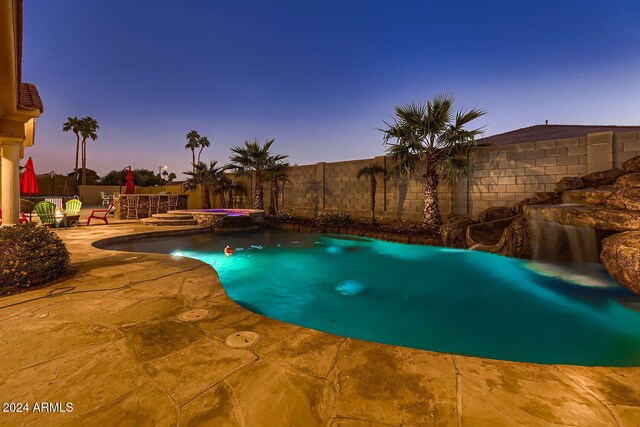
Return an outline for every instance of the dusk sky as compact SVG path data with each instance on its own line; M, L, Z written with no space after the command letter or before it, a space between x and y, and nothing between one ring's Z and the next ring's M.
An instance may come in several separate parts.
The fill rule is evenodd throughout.
M457 107L479 107L489 112L477 125L486 125L486 136L540 123L640 125L640 1L615 1L377 1L107 1L25 0L23 80L37 84L46 109L38 124L35 147L29 150L38 173L73 171L75 136L60 130L67 116L93 116L100 124L98 140L88 142L88 167L102 174L128 165L155 170L162 164L179 175L190 168L191 153L184 150L185 134L192 128L209 137L213 145L203 153L203 160L227 161L230 147L256 137L262 141L275 137L274 152L289 154L293 163L304 164L372 157L385 153L379 128L392 118L393 106L410 101L424 101L443 91L455 94Z

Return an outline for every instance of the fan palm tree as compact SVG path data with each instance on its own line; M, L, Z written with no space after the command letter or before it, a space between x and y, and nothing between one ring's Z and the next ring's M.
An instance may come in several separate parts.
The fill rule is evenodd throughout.
M79 185L78 178L78 169L80 146L80 136L79 132L81 120L76 117L68 117L66 122L63 125L62 131L66 132L71 131L75 134L76 138L75 163L74 172L74 176L76 180L76 193L80 192L78 186Z
M82 138L81 146L82 152L82 180L81 178L82 185L86 185L87 178L86 174L87 166L87 139L96 140L97 138L97 131L99 127L97 120L89 116L85 116L87 117L82 118L80 122L79 131Z
M193 165L193 171L183 173L189 177L185 185L185 187L191 190L196 190L199 184L202 186L201 201L202 209L211 209L210 198L210 186L215 183L224 170L223 168L217 166L218 161L211 161L208 166L205 162L199 162Z
M357 173L357 178L359 179L364 176L368 176L370 180L370 198L371 220L371 225L375 225L375 212L376 196L377 184L376 175L380 174L384 175L386 171L384 167L376 163L371 163L359 169Z
M239 207L243 207L244 203L244 196L246 196L247 192L246 186L240 181L232 180L228 190L228 204L229 208L235 208L235 199L239 197L238 203Z
M225 209L227 206L226 194L231 190L232 181L225 173L223 169L219 174L216 180L215 193L219 195L220 199L221 208Z
M210 146L210 142L207 136L201 136L198 141L198 144L200 148L199 153L198 151L197 161L200 162L200 157L202 152L205 147L209 147Z
M288 175L288 171L291 165L287 162L281 161L275 161L265 170L264 177L264 181L271 184L271 194L270 201L271 199L269 213L276 216L279 211L279 203L278 199L279 195L279 185L289 181Z
M438 95L425 104L410 103L396 107L394 122L390 124L385 122L386 129L380 129L384 134L384 143L388 146L387 151L397 163L394 173L408 175L420 173L424 181L424 202L422 226L429 231L437 232L442 222L438 204L438 184L441 177L450 182L454 182L468 173L468 162L465 155L476 146L476 137L482 135L482 128L467 130L466 125L485 114L482 109L461 110L453 112L453 97L449 95Z
M255 189L253 203L253 208L262 210L264 206L263 185L262 174L272 163L281 161L287 158L287 155L271 155L269 151L275 139L268 140L263 146L255 139L252 141L245 141L243 146L236 146L231 149L232 154L228 168L234 170L238 176L251 176L252 172L255 173Z
M199 147L201 137L197 131L192 130L186 134L187 142L185 145L185 149L192 151L192 168L193 166L192 172L195 173L195 169L196 165L200 161L196 162L195 150Z

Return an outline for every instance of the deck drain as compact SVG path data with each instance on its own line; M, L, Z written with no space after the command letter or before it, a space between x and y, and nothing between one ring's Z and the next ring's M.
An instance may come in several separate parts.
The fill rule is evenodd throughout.
M204 309L198 309L194 310L188 311L179 316L179 320L188 322L191 321L196 321L201 319L205 317L208 313L208 311Z
M226 345L233 348L242 348L250 346L256 343L260 340L260 336L258 333L250 331L240 331L229 335L226 339Z

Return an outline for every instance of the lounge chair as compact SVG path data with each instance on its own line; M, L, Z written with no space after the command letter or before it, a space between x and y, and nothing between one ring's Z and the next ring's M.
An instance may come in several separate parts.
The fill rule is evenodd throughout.
M36 204L34 208L40 220L43 225L55 225L56 228L59 228L59 222L55 215L56 209L56 204L47 201L43 201ZM66 229L66 221L64 224Z
M104 221L107 225L108 223L108 219L107 217L109 213L113 210L114 206L113 202L112 201L107 209L103 209L93 210L88 218L87 222L87 226L90 225L92 219L98 219Z
M77 199L72 199L67 201L65 205L66 217L66 221L69 226L72 226L79 223L79 216L82 206L82 202Z
M105 206L108 207L111 203L111 197L105 194L105 192L101 191L100 193L102 201L102 206L105 207Z

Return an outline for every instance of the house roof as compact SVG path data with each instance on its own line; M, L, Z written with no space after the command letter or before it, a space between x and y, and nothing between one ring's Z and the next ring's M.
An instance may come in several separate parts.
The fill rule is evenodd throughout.
M37 89L35 85L30 83L20 83L18 97L18 108L26 110L39 110L42 114L43 110L43 104Z
M548 140L552 140L566 138L583 137L590 133L611 131L615 133L625 132L640 131L640 126L593 125L536 125L519 129L479 139L478 142L491 143L495 145L501 145Z

